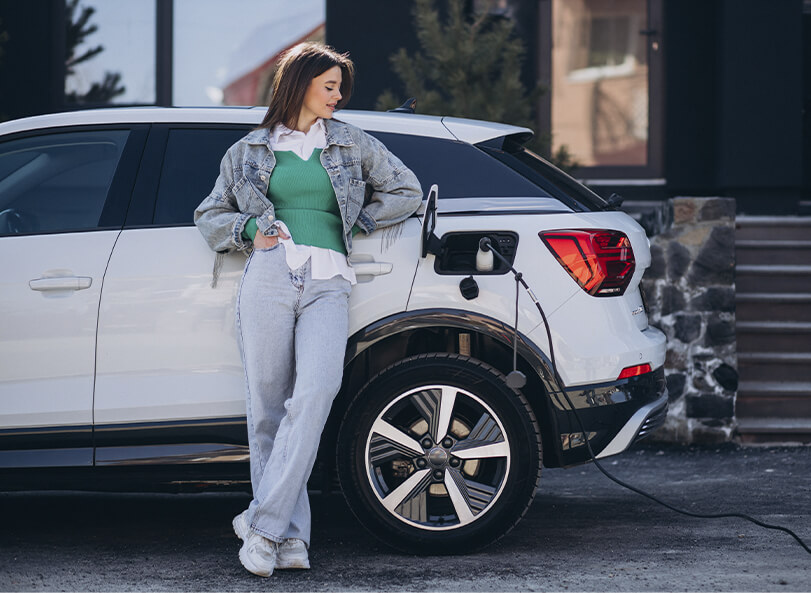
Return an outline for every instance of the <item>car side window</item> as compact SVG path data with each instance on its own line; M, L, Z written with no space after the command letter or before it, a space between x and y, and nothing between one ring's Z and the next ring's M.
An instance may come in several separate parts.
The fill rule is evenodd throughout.
M0 236L23 234L65 232L94 229L98 227L113 178L130 133L126 130L95 130L47 134L13 139L0 144Z
M416 174L425 191L435 182L440 188L439 194L441 198L494 197L550 197L548 193L509 167L484 152L469 144L451 140L394 133L368 132L382 142Z
M213 188L219 172L220 163L228 148L247 133L248 129L207 129L178 128L169 130L158 188L153 225L178 225L193 224L193 211Z

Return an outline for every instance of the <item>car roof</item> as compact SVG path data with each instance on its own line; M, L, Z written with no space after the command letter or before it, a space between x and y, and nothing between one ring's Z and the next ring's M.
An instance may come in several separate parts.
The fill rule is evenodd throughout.
M0 124L0 135L38 129L84 125L148 123L194 123L259 125L267 107L123 107L81 110L28 117ZM475 143L506 135L532 133L529 129L505 124L460 118L404 113L351 110L343 110L336 113L336 118L369 131L397 133L458 140Z

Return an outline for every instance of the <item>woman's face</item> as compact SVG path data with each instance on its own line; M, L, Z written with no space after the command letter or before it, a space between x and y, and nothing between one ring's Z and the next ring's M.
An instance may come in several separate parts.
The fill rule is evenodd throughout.
M330 119L332 116L338 102L341 98L340 88L342 80L342 73L339 66L334 66L317 77L313 78L305 94L298 122L300 131L307 131L317 118Z

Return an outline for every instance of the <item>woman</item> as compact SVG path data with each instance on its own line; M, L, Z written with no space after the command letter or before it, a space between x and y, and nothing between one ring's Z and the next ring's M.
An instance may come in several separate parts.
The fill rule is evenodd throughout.
M309 568L310 511L306 488L330 406L341 384L348 327L348 296L356 278L348 261L354 234L396 224L411 215L421 203L422 193L417 177L377 140L356 127L333 119L333 112L347 104L353 84L353 63L345 56L322 44L303 43L289 50L281 60L274 79L269 107L262 124L226 152L214 189L195 211L194 221L219 259L230 250L250 250L237 299L237 331L246 379L246 403L253 497L248 509L233 519L234 531L243 541L239 556L247 571L269 577L275 568Z

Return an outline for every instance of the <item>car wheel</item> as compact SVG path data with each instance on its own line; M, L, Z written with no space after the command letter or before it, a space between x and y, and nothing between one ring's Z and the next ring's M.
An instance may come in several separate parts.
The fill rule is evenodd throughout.
M376 375L362 388L347 409L339 432L337 454L338 476L347 502L361 523L382 541L400 550L420 554L448 554L465 552L487 545L507 533L525 513L534 497L541 474L541 441L538 425L527 401L520 393L507 386L504 376L487 364L472 358L454 354L421 354L393 364Z

